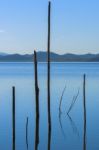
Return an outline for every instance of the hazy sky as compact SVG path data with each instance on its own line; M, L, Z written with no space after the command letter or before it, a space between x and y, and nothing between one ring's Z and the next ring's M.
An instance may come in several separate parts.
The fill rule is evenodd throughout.
M51 38L51 50L55 52L62 53L88 53L86 52L95 53L99 53L99 0L52 0L52 26L51 31L52 29ZM47 44L47 13L48 1L46 0L0 0L0 52L15 53L33 53L34 48L35 49L40 50L46 50Z

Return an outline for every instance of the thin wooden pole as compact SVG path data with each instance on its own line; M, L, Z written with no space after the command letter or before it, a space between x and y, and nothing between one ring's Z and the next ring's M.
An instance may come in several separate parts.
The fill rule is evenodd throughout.
M86 150L86 75L84 73L83 80L84 80L83 83L83 101L84 115L84 122L83 129L84 127L83 131L84 129L83 134L83 150Z
M12 149L15 150L15 141L16 135L15 132L16 134L15 129L15 87L12 87Z
M51 2L49 2L48 7L48 45L47 50L48 48L47 52L47 56L48 66L48 77L47 81L48 91L48 150L50 150L51 140L51 117L50 102L50 34L51 20Z
M38 148L39 140L39 93L38 80L38 76L37 63L37 55L35 50L34 53L34 65L35 79L35 97L36 111L36 122L35 120L36 125L34 126L36 126L35 131L35 150L39 149Z

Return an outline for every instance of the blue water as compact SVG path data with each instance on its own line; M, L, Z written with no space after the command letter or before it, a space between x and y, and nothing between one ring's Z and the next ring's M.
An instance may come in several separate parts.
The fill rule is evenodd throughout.
M84 132L83 99L83 74L86 74L86 113L87 111L86 120L86 150L99 150L99 131L98 133L99 127L99 116L98 118L99 110L99 63L51 63L51 118L52 122L51 141L51 150L83 150L84 137L83 136ZM34 150L35 140L35 101L34 78L34 67L32 63L0 63L0 150L12 150L12 86L15 86L16 90L16 150L27 150L26 141L26 118L29 117L28 136L28 140L29 150ZM48 133L47 116L47 67L46 63L39 63L38 66L39 81L40 95L40 121L39 150L47 150ZM67 112L71 104L73 97L77 95L79 89L79 94L74 106L70 112L70 119L67 115ZM66 90L63 96L61 108L62 114L59 120L59 106L62 93L65 86L66 86Z

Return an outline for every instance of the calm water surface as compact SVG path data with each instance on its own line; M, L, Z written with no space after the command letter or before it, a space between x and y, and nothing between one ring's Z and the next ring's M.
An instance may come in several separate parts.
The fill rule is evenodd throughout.
M99 63L52 63L51 66L51 110L52 128L51 135L52 133L51 140L51 150L84 150L86 145L86 150L99 150ZM35 106L34 83L34 67L32 63L0 63L0 150L12 150L12 86L16 86L16 150L27 150L26 139L26 118L29 117L28 136L28 140L29 150L34 150L35 138ZM39 150L47 150L48 129L47 124L47 68L46 63L39 63L38 66L39 77L40 99L40 121ZM86 74L86 106L86 126L84 126L85 121L84 119L83 96L83 74ZM72 102L74 96L77 96L78 90L79 93L75 103L68 116L67 113ZM59 115L59 105L63 90L66 85L66 89L63 96L61 106L61 115Z

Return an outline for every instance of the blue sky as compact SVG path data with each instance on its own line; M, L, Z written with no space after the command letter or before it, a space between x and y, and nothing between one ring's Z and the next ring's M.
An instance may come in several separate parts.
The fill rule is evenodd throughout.
M60 54L65 53L99 53L99 0L52 0L52 21L51 32L52 30L51 37L51 50ZM1 0L0 3L0 52L13 53L33 53L34 49L39 50L46 50L47 44L47 11L48 1L46 0Z

